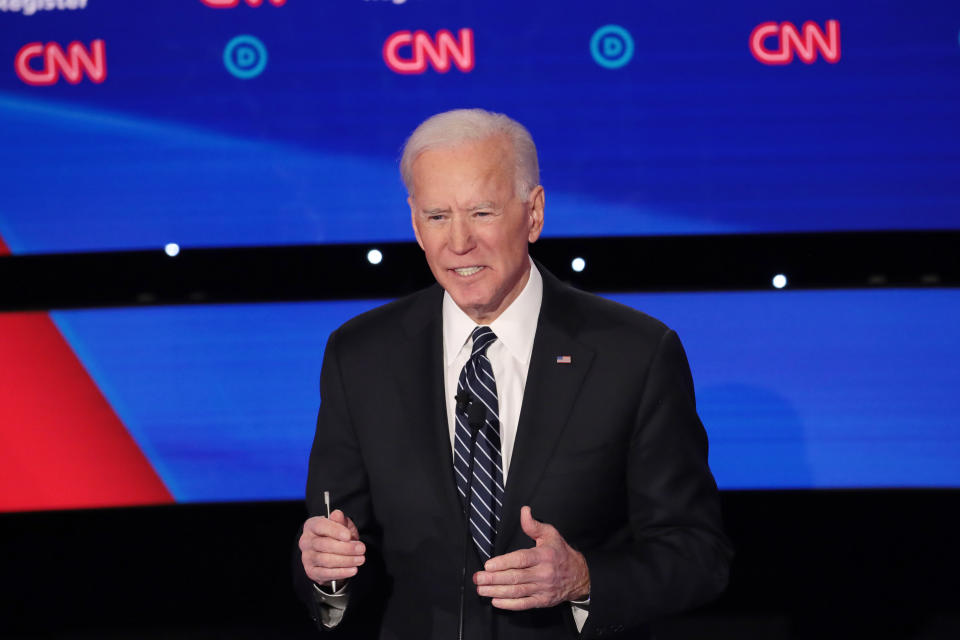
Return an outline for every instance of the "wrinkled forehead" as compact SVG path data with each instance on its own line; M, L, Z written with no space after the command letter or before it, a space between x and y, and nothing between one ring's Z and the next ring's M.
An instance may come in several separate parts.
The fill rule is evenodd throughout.
M423 150L412 161L412 186L414 191L442 183L453 181L466 182L468 178L478 182L514 185L516 170L515 153L508 137L501 134L478 139L467 139L448 144L434 145Z

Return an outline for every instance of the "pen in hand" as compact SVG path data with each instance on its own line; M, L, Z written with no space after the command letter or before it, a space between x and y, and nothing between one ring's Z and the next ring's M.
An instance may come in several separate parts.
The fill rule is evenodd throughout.
M330 499L330 495L329 491L324 491L323 496L326 514L326 518L330 519L331 515ZM337 587L336 580L332 580L330 586L331 592L335 593L337 591Z

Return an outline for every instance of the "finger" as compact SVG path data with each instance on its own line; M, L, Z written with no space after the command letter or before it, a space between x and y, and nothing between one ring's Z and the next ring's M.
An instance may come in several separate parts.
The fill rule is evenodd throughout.
M345 541L351 541L351 533L348 527L342 522L338 522L334 520L331 513L331 518L327 518L323 516L318 516L308 519L305 524L304 532L309 532L317 536L325 536L334 538ZM340 511L341 519L345 517Z
M532 596L540 592L541 585L529 583L523 584L508 584L477 586L477 592L479 596L501 599L518 599Z
M474 582L478 587L494 585L515 585L535 582L535 577L533 573L530 569L509 569L506 570L490 572L486 571L477 572L474 576Z
M348 556L362 556L365 552L365 546L362 542L356 541L345 542L329 537L312 537L309 542L306 548L300 547L304 551L312 551L330 553Z
M308 552L303 555L306 557L305 562L310 566L330 569L337 568L355 567L363 564L365 561L365 556L347 555L342 555L329 553L315 552Z
M535 541L539 542L539 540L549 534L553 527L538 521L533 518L532 511L528 505L521 508L520 519L521 528L526 535Z
M540 555L536 548L528 548L515 551L499 556L487 560L484 566L485 572L493 572L511 569L522 569L534 566L540 562Z
M536 596L530 596L519 598L492 598L491 605L497 608L501 609L517 611L544 607L549 605L542 597Z
M345 542L341 540L327 536L319 536L309 531L305 531L301 536L298 542L298 546L301 552L321 552L334 553L342 555L358 556L364 554L366 550L365 544L356 540Z
M542 582L545 572L541 571L538 564L537 566L525 569L510 569L499 571L490 572L486 571L477 572L474 576L474 583L479 586L488 585L513 585Z

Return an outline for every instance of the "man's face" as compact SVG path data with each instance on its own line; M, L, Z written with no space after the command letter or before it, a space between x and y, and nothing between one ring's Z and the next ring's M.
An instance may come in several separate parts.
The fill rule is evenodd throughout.
M544 196L542 187L536 187L524 203L516 195L513 150L505 137L498 136L453 147L428 150L419 155L412 166L412 194L409 199L414 230L433 275L458 306L477 323L489 324L519 295L529 276L528 244L538 238L543 225Z

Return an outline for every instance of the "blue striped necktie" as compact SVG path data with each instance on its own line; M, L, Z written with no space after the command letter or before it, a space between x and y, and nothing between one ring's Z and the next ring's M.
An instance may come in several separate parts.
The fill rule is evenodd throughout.
M465 403L457 403L456 417L454 466L458 490L465 504L469 502L469 523L470 533L484 562L493 555L494 537L499 525L504 489L496 382L491 365L486 355L487 348L498 338L488 326L478 326L472 333L472 352L459 377L458 395L469 394L472 403L481 403L485 410L485 420L474 441L468 421L469 412ZM472 472L472 485L468 480Z

